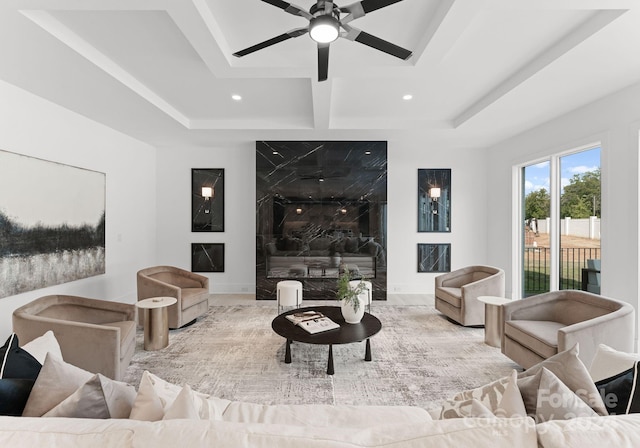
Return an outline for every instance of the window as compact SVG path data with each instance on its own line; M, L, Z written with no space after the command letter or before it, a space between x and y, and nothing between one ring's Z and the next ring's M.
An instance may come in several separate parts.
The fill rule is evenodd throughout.
M559 289L583 289L596 293L600 293L600 218L601 214L600 173L600 146L593 146L579 150L557 155L521 167L519 171L521 186L518 232L522 241L519 264L521 268L520 287L516 289L524 297Z

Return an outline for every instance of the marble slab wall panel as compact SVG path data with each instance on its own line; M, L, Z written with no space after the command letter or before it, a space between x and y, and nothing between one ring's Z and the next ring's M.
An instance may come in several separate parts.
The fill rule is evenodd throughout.
M334 299L338 274L347 266L355 277L366 278L374 283L373 299L386 300L387 209L387 142L318 141L302 142L280 141L257 141L256 148L256 295L258 299L275 299L276 282L288 279L296 279L303 282L303 294L307 297Z

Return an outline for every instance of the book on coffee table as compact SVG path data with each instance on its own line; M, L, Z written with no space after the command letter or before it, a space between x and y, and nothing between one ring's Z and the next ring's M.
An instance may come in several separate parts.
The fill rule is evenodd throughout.
M318 312L312 311L306 311L288 315L285 317L294 324L302 328L311 334L313 334L339 328L341 327L329 318Z

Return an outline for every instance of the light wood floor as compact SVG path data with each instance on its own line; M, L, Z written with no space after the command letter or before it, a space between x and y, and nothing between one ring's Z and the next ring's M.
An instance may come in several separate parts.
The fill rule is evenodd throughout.
M274 301L255 300L255 295L251 294L211 294L209 301L209 306L250 305L264 305L272 303L275 309L277 303ZM434 305L434 298L433 294L387 294L387 301L374 301L372 306L399 305ZM317 300L315 301L303 301L304 306L323 305L330 305L337 304L333 300Z

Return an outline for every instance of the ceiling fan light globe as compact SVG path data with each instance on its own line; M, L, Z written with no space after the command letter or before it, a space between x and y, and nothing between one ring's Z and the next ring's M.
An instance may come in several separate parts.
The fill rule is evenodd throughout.
M335 41L339 36L339 22L332 16L325 15L314 18L311 22L309 30L310 37L315 41L319 43L329 43Z

